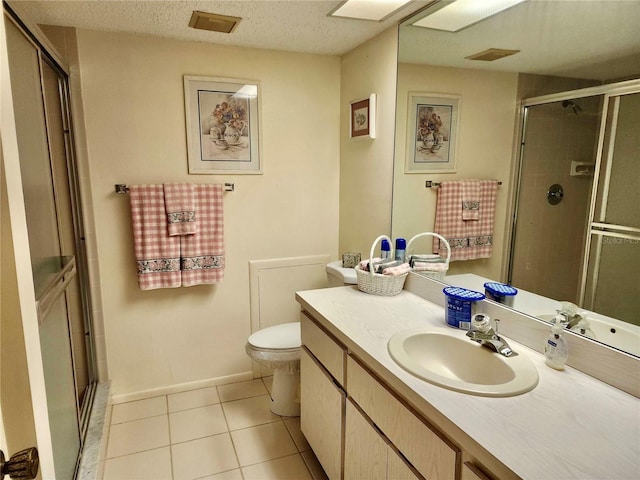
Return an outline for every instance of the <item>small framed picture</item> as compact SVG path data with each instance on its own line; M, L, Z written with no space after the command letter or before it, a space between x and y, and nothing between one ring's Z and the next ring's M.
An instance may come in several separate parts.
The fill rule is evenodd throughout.
M190 174L262 174L262 167L260 153L259 101L260 85L255 82L231 79L193 76L184 76L185 107L188 151L188 165Z
M456 146L458 131L458 123L461 100L459 96L449 95L416 93L410 92L408 100L407 143L405 173L455 173Z
M367 98L350 102L350 138L375 138L375 122L376 100L376 94L372 94Z

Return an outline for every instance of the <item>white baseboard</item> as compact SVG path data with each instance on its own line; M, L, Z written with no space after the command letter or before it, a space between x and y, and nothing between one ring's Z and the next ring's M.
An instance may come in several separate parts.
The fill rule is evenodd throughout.
M162 395L166 395L215 386L244 381L252 380L254 377L252 371L242 373L203 380L178 384L130 393L115 395L111 396L109 403L113 405L128 402L146 399Z

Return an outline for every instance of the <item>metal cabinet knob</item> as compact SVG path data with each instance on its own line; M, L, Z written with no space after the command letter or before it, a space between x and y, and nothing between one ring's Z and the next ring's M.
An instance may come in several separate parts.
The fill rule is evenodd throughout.
M37 448L31 447L16 453L6 462L4 454L1 450L0 453L0 480L4 479L6 475L13 479L33 479L37 476L39 465L39 460Z

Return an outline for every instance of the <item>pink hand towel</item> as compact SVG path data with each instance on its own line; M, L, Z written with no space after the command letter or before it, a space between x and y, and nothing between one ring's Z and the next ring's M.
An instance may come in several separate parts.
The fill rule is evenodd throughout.
M181 286L180 257L180 237L169 237L167 230L167 219L166 215L163 185L132 185L129 187L135 256L137 264L138 280L140 289L147 290L162 288L174 288Z
M466 221L470 220L475 221L479 220L480 198L480 190L481 182L477 180L464 180L462 183L462 219Z
M481 180L480 185L478 221L464 221L460 212L463 197L462 188L463 181L454 181L442 182L438 191L434 232L439 234L446 238L451 248L451 261L468 260L491 257L492 253L494 220L495 220L496 198L498 182L494 180ZM436 237L433 243L433 252L446 256L446 249Z
M180 183L168 183L163 185L164 189L165 206L167 214L168 232L169 236L196 234L196 216L194 204L194 186L190 184Z
M195 210L198 216L198 228L196 234L175 237L180 239L181 251L182 286L191 286L201 284L212 284L222 282L224 275L224 268L225 264L224 251L223 193L223 185L205 185L194 185Z

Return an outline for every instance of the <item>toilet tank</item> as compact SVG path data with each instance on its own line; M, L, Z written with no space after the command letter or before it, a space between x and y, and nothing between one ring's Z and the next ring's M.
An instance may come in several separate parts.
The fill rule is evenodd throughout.
M357 284L357 276L354 268L343 268L341 259L327 264L326 269L329 287L334 287L348 285L353 285Z

